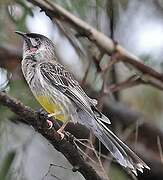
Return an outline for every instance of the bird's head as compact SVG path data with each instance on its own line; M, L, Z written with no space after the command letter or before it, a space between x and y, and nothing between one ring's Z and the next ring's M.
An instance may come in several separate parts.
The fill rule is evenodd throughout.
M49 39L43 35L34 33L25 33L18 31L16 31L16 33L23 37L24 41L23 52L23 58L31 54L35 56L35 59L39 61L44 60L51 60L56 59L55 52L55 46L53 42Z

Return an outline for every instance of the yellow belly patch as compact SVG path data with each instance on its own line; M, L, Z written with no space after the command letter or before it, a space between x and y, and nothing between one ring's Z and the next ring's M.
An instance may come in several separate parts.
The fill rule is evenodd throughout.
M58 114L57 113L61 112L62 113L62 111L59 105L58 105L51 101L49 97L41 95L42 96L37 96L36 98L38 101L43 107L47 112L51 114L52 113L56 113L56 114L54 117L59 120L61 121L65 121L65 117L64 114Z

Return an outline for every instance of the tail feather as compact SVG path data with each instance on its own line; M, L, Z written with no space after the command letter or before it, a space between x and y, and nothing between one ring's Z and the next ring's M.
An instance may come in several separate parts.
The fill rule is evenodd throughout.
M118 145L110 138L109 138L107 134L102 130L103 131L99 133L98 131L95 135L103 144L110 152L117 161L119 163L123 166L126 167L128 167L128 164L126 160L127 156L127 155L123 149Z
M98 120L103 122L107 124L111 124L110 120L103 114L99 111L98 110L95 106L91 106L91 108L94 114Z
M102 119L96 118L96 121L98 125L98 130L95 134L97 137L105 146L111 153L113 156L118 162L120 164L126 168L130 169L132 171L137 175L137 171L135 170L138 170L142 172L144 167L148 169L150 169L133 151L116 136L110 129L105 126L101 120Z
M144 166L145 168L150 169L133 151L116 136L110 129L106 127L105 123L110 124L107 122L110 122L109 119L97 110L94 108L92 108L92 109L94 113L94 117L90 116L87 112L84 111L79 109L78 114L79 119L78 120L80 123L84 125L88 128L93 131L94 135L99 139L110 152L120 165L121 165L129 170L131 170L136 176L137 174L137 170L141 171L139 172L143 172L143 170Z

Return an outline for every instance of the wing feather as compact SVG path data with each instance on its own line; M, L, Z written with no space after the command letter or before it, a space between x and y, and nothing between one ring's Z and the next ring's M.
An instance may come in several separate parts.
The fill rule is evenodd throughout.
M93 105L91 101L92 101L86 94L80 86L78 82L76 81L71 73L65 70L65 69L61 64L57 63L48 62L44 62L40 64L40 71L45 80L68 97L83 110L88 112L92 117L92 115L94 116L93 112L91 108L91 105Z

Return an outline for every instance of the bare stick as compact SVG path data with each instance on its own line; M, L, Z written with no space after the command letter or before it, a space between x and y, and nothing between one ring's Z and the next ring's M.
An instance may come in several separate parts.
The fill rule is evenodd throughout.
M90 180L94 179L95 180L102 180L102 179L90 165L86 162L85 162L83 158L74 146L69 142L65 139L61 140L60 136L56 131L54 128L49 129L46 121L46 117L42 116L41 115L41 118L39 113L24 105L19 101L13 98L2 92L0 92L0 104L1 104L7 107L16 114L20 116L22 119L22 121L19 117L18 121L22 122L26 121L28 124L33 126L36 131L37 131L45 137L53 146L56 149L64 155L71 164L71 165L75 167L76 171L80 172L85 178L85 179Z

